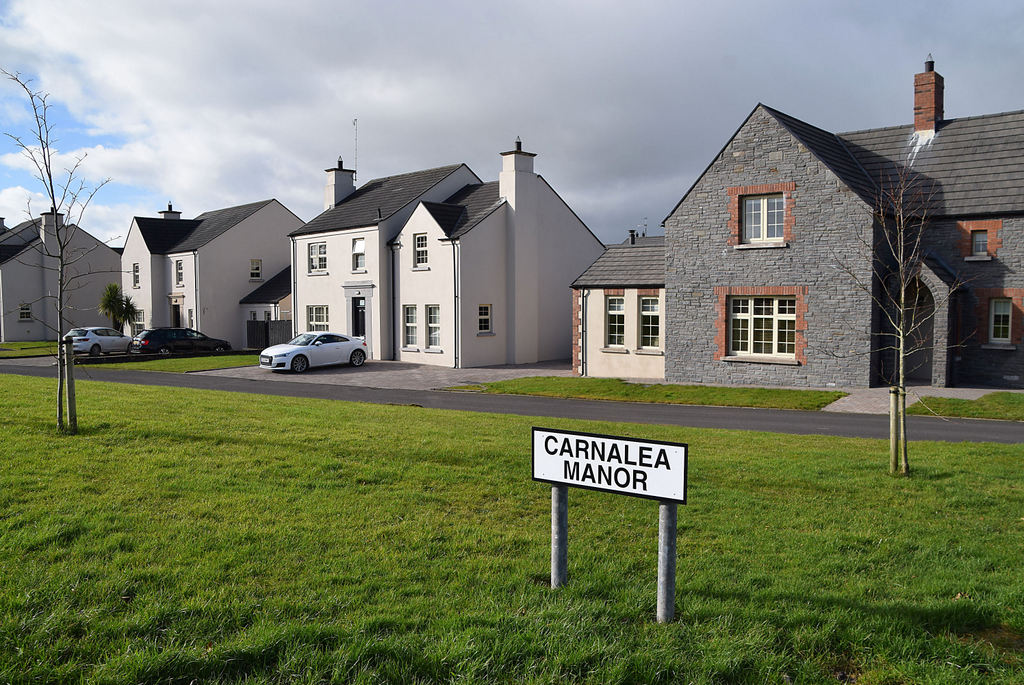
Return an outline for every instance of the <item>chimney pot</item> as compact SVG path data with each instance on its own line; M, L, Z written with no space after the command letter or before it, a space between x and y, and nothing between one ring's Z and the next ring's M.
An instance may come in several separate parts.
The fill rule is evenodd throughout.
M521 152L522 150L522 143L521 138L517 136L516 140L515 141L515 148L517 152Z
M5 223L5 219L4 217L0 217L0 230L5 230L6 228Z
M634 229L628 229L629 239L629 245L635 245L636 241L636 237L637 231Z

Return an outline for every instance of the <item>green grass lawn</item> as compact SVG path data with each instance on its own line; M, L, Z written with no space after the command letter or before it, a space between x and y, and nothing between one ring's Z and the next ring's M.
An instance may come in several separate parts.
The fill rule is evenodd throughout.
M240 354L238 355L219 355L198 357L176 358L150 357L146 361L132 362L125 362L89 365L90 370L95 369L121 369L161 371L178 373L258 365L258 354Z
M530 377L455 388L497 394L514 394L640 402L812 410L817 410L845 396L844 392L688 385L628 383L619 379L608 378L552 377Z
M52 380L0 375L0 682L312 682L1024 683L1024 489L1021 445L912 443L912 479L888 477L886 442L546 419L87 382L78 383L81 436L59 437L52 428ZM530 480L529 428L534 424L689 443L689 504L679 509L676 623L655 624L657 503L580 489L570 491L569 585L556 592L549 588L550 488Z
M57 341L28 341L24 342L4 342L0 343L0 358L12 358L43 355L51 355L56 356L58 345Z
M975 400L968 400L932 397L926 396L907 408L907 414L927 415L938 414L943 416L956 417L981 418L1024 421L1024 393L994 392Z

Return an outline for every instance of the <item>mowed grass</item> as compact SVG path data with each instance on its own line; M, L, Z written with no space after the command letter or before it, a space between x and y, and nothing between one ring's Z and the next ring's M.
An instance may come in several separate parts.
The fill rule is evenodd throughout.
M55 341L27 341L25 342L0 342L0 358L11 358L50 355L57 356L58 343Z
M145 361L133 362L123 362L89 365L90 370L97 369L121 369L158 371L182 373L186 372L250 366L258 365L258 354L222 355L180 358L150 358Z
M967 400L926 396L907 408L907 414L926 415L937 414L942 416L997 419L1019 421L1024 421L1024 393L994 392L975 400Z
M889 478L885 442L557 420L86 382L78 383L81 436L60 438L51 428L51 380L0 375L0 682L288 682L1017 683L1024 682L1024 490L1021 445L912 443L913 479ZM657 504L649 500L571 489L568 587L549 589L550 488L530 480L530 426L536 425L689 443L689 504L679 508L676 622L655 624Z
M690 385L630 383L614 378L546 377L529 377L456 388L496 394L513 394L639 402L813 410L817 410L845 396L844 392Z

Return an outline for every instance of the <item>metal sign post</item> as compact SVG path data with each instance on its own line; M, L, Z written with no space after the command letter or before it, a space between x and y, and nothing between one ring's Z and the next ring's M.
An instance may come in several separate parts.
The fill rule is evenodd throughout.
M686 504L686 487L688 446L684 444L545 429L533 427L533 479L551 484L551 588L559 588L567 582L568 530L568 486L630 495L659 501L659 518L657 619L660 624L670 622L674 616L677 521L677 503Z

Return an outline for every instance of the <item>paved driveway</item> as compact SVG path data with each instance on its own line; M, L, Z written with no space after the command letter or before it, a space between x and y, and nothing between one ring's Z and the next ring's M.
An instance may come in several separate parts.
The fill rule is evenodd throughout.
M253 366L198 372L192 375L212 376L278 382L348 385L372 388L427 390L533 376L571 376L571 369L569 361L561 361L511 366L507 365L464 369L458 369L394 361L369 361L362 367L339 366L315 368L301 374L273 372Z

